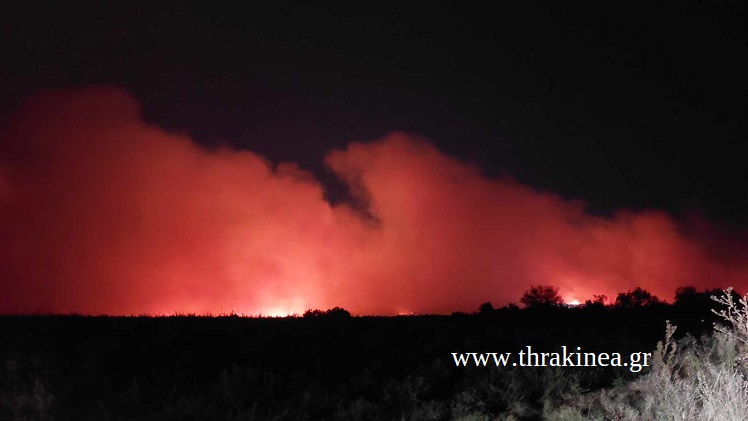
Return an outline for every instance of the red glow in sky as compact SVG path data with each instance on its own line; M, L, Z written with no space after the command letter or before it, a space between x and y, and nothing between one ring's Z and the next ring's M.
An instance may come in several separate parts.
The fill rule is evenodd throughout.
M638 286L669 300L677 286L693 285L699 288L733 286L743 291L748 274L745 258L719 259L715 248L726 245L705 222L699 232L709 232L709 242L684 229L668 214L653 210L638 212L622 210L609 219L588 214L582 203L530 188L508 178L488 179L476 168L443 154L424 139L398 132L371 143L352 142L343 150L329 151L325 162L370 205L371 219L346 205L333 206L324 199L322 186L311 174L290 163L275 164L250 151L229 149L207 150L185 136L169 133L143 122L136 100L117 88L100 87L76 91L44 93L28 98L2 135L0 169L0 313L65 312L123 314L189 312L229 312L276 315L340 306L356 314L380 314L473 311L485 300L500 305L517 300L530 285L547 284L559 286L562 294L582 301L596 294L614 295Z

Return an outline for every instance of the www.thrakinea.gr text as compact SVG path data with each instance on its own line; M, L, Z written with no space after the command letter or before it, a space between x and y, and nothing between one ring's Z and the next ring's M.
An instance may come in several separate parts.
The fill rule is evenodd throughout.
M481 353L470 352L466 353L451 353L456 366L472 366L523 367L625 367L635 373L651 365L652 353L644 352L634 352L623 356L617 352L584 352L581 347L573 347L561 346L558 351L550 352L540 352L533 350L530 345L514 354L510 352L502 353L491 352Z

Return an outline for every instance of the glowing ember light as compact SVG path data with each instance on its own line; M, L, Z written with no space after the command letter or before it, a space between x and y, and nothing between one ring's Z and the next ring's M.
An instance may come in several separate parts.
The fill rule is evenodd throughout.
M563 301L566 305L571 306L579 306L581 303L579 299L577 298L577 294L575 293L568 293L563 297Z
M260 316L265 317L286 317L290 315L291 314L289 311L279 307L275 307L277 308L271 308L267 310L260 313Z
M748 274L743 243L726 239L706 221L685 226L667 213L654 210L619 210L606 218L588 213L583 203L531 188L507 177L486 177L479 168L445 154L425 139L399 131L368 143L354 142L325 154L325 164L349 188L353 200L365 208L326 201L322 182L293 163L277 163L249 150L205 148L187 136L170 133L145 122L135 99L128 93L113 87L95 87L78 90L39 93L25 101L8 127L0 128L0 286L0 313L171 314L259 314L276 317L339 306L354 314L422 314L477 310L477 302L510 302L540 280L551 280L571 307L580 304L578 297L609 296L639 286L660 297L669 297L676 288L703 278L697 289L713 288L710 279L745 290ZM714 259L725 248L735 257Z
M286 317L303 314L303 308L307 308L304 305L302 300L298 297L293 297L295 298L284 300L277 300L279 302L261 307L261 310L258 315L264 317Z

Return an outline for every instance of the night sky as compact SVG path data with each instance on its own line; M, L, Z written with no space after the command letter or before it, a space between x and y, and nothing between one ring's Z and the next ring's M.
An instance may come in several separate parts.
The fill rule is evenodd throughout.
M742 142L748 138L748 28L745 2L678 2L671 5L525 2L488 9L443 2L417 7L408 3L331 4L276 1L246 4L221 2L140 3L4 2L0 13L0 313L61 312L128 314L182 311L284 314L339 305L357 314L474 310L485 300L499 306L518 299L530 285L557 284L566 300L620 292L641 286L669 301L676 286L748 287L748 180Z

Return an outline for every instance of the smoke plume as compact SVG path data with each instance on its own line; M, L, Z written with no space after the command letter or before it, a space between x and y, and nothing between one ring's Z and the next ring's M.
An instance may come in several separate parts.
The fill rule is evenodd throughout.
M72 91L45 92L28 98L2 132L0 166L0 313L64 312L124 314L188 312L285 314L339 305L357 314L378 314L473 311L485 300L498 305L517 300L530 285L557 284L566 299L587 299L593 294L614 294L640 286L667 300L678 286L743 288L748 277L745 255L720 258L719 247L735 249L703 220L694 230L661 211L621 211L610 217L591 216L580 201L568 201L553 193L538 191L508 178L487 178L479 169L440 152L428 140L397 132L370 143L354 142L328 153L325 161L367 208L365 213L345 204L330 205L316 177L292 163L274 163L251 151L228 148L207 149L188 138L144 123L137 102L126 92L109 86Z

